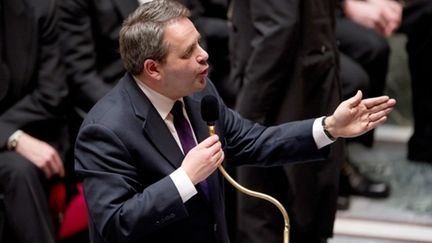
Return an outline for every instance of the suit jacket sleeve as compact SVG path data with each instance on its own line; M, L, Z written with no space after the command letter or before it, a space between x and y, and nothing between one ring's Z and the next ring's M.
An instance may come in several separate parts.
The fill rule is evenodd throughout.
M312 134L312 128L314 119L292 122L270 127L264 127L256 123L252 123L244 119L235 119L235 122L229 122L229 126L225 132L226 146L225 148L227 160L236 165L241 165L246 164L262 166L276 166L309 161L323 160L329 154L329 146L318 149ZM239 115L228 110L230 116L237 116Z
M219 112L220 116L216 124L216 130L219 134L224 146L225 156L226 160L233 165L242 165L275 166L300 162L322 160L328 156L330 150L329 145L319 150L313 137L312 127L315 119L311 119L286 123L276 126L267 127L260 124L244 118L238 113L230 109L224 105L219 105ZM208 85L211 94L217 96L217 92L213 85ZM218 97L220 104L223 104L221 97Z
M297 54L292 50L297 50L298 32L299 26L300 0L269 0L267 1L257 0L234 1L233 20L234 28L241 32L242 25L253 25L246 28L253 28L252 39L239 37L235 37L244 42L237 45L251 45L243 72L243 76L242 80L243 86L238 96L236 108L240 113L247 118L261 123L265 123L266 116L280 93L281 88L285 88L293 71L294 63ZM245 18L235 15L244 15L246 11L239 5L240 3L247 4L249 1L249 20L245 22Z
M119 138L112 131L101 125L90 124L81 128L76 144L76 169L84 179L86 199L90 209L90 218L104 238L110 242L133 242L139 239L143 239L147 235L174 222L187 216L187 211L177 190L169 175L149 185L143 185L140 181L152 181L148 174L140 173L138 162L132 160L129 151ZM145 163L151 166L158 161L146 161Z
M30 75L31 80L12 80L15 82L23 82L19 85L23 85L20 90L16 90L20 97L16 97L17 101L0 115L0 147L5 145L10 135L18 129L22 129L28 126L36 126L39 122L58 121L62 116L62 105L67 95L67 85L64 77L63 68L60 58L61 57L58 40L57 23L54 1L34 1L33 3L35 19L31 19L32 23L32 31L37 34L31 37L34 42L31 46L33 49L28 51L28 56L15 56L12 58L35 58L33 67L22 67L22 72L35 72ZM13 43L22 43L23 40L17 40ZM15 46L15 48L25 48L22 46Z

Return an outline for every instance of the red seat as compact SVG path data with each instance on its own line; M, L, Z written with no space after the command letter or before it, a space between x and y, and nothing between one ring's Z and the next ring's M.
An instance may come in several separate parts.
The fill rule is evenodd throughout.
M88 227L87 207L85 203L82 185L81 183L77 184L77 188L78 192L66 205L66 189L62 183L58 183L52 187L49 200L51 209L54 216L59 225L57 238L60 240L63 240L73 236L84 231L87 231Z

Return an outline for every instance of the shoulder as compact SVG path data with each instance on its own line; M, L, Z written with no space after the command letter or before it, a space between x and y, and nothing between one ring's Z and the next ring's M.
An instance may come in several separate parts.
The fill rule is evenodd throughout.
M135 98L131 97L130 90L127 89L133 89L129 83L130 81L127 75L118 82L116 86L97 102L88 113L82 125L89 124L93 124L97 123L114 129L124 129L121 127L131 126L137 118L136 113L134 109L136 101ZM145 102L140 102L140 106L146 106Z

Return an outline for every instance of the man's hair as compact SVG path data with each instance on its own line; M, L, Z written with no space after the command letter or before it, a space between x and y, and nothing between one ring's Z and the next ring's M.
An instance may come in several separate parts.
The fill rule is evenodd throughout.
M146 59L152 59L157 61L164 62L168 52L168 43L163 42L164 33L164 29L167 24L180 18L190 16L190 11L181 4L173 0L154 0L141 5L132 13L128 17L123 23L119 37L120 52L124 67L127 71L134 75L140 74L143 69L143 64Z

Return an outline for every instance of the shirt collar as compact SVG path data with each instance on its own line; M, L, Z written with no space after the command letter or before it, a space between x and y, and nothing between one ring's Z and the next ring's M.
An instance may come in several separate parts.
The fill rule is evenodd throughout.
M143 92L148 98L155 108L163 120L167 119L167 117L170 113L175 101L157 92L142 82L138 80L134 75L133 77L134 79L140 88ZM180 99L183 103L183 98Z

